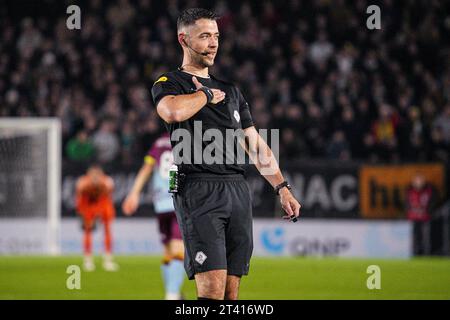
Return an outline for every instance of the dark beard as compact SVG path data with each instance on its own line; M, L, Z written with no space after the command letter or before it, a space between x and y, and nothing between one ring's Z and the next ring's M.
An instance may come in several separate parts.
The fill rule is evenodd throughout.
M202 68L207 68L212 66L214 64L210 64L212 65L205 63L207 62L203 60L203 56L200 56L200 55L196 57L196 59L195 64Z

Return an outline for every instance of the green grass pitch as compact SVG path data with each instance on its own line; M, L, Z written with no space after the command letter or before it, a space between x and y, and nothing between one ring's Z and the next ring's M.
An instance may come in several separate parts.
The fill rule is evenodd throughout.
M293 299L297 300L308 299L450 299L450 259L438 258L425 258L406 260L399 260L315 258L260 258L256 257L252 259L250 275L243 278L240 293L240 299ZM65 283L69 276L66 272L68 265L81 265L82 258L78 256L54 257L21 257L5 256L0 258L0 299L163 299L163 286L160 274L160 257L148 256L118 256L117 261L120 265L120 271L111 273L102 270L100 257L96 257L97 269L92 273L81 272L81 290L68 290ZM369 290L366 285L367 278L371 275L366 272L368 265L378 265L381 270L381 289ZM186 280L183 289L186 299L196 299L194 281Z

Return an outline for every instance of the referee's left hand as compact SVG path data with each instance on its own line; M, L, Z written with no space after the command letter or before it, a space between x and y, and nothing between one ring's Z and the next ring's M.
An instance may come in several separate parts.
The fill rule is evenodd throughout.
M291 191L286 188L284 188L280 190L280 201L281 205L284 210L286 215L282 217L284 218L282 219L291 219L295 217L296 218L299 216L300 212L301 205L300 204L294 197L291 192Z

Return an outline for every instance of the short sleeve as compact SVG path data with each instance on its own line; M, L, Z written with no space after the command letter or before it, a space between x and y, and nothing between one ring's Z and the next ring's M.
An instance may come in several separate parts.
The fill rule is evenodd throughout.
M238 90L239 100L239 110L241 122L242 129L245 129L254 125L249 106L248 102L247 102L240 91L241 90Z
M154 104L156 106L163 97L170 95L176 95L181 94L181 88L179 84L169 75L163 75L156 80L152 87L151 92Z

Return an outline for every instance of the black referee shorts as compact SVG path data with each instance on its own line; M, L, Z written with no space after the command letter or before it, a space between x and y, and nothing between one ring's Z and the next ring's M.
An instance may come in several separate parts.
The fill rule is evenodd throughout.
M226 269L228 274L240 276L248 274L250 260L253 248L252 213L250 186L241 174L226 175L220 175L197 173L187 175L182 191L174 195L174 203L178 222L180 226L185 246L185 259L184 263L186 272L190 280L194 279L195 274L213 270Z

